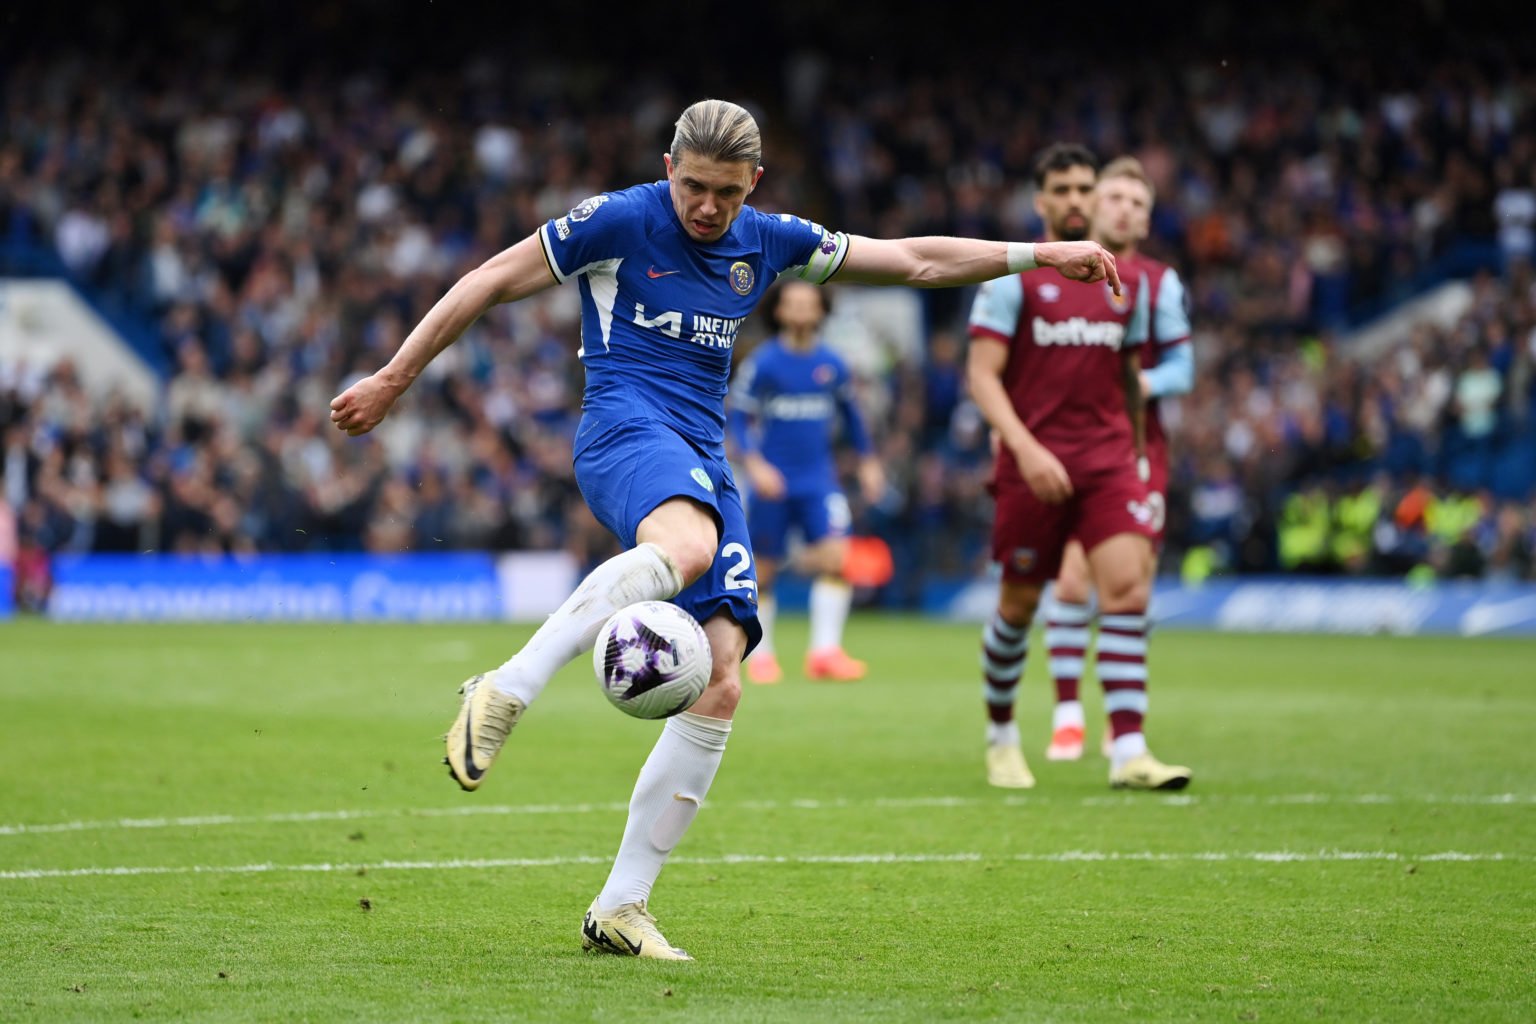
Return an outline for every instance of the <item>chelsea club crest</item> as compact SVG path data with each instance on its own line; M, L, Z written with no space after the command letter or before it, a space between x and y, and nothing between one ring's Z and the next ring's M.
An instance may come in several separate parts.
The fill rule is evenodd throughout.
M752 267L746 262L739 261L732 264L729 274L731 286L738 294L745 296L751 294L755 281L755 277Z

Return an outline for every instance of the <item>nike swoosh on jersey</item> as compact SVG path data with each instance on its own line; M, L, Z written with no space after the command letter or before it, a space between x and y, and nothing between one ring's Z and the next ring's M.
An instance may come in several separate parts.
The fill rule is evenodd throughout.
M648 277L652 279L656 279L679 273L681 272L677 270L657 271L653 264L646 272Z

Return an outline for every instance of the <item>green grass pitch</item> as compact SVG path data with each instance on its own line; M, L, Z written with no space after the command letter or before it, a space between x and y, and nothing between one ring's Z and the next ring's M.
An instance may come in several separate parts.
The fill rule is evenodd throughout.
M977 627L855 615L848 646L873 666L866 682L748 687L721 773L702 813L661 878L651 904L668 936L699 959L670 965L582 954L579 919L607 873L635 774L660 726L625 718L602 701L585 660L568 667L533 708L479 793L459 793L437 761L462 677L503 660L528 631L496 626L70 626L24 621L0 626L0 1021L467 1021L1533 1021L1536 1011L1536 644L1527 641L1157 634L1152 645L1153 750L1197 771L1184 794L1115 794L1102 761L1044 763L1048 687L1041 655L1030 664L1020 715L1039 788L1012 796L984 785ZM798 665L805 625L790 619L780 629L786 665Z

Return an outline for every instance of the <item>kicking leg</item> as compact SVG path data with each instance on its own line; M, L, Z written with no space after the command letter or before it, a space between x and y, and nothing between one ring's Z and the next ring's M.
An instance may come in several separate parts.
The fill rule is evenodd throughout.
M637 546L600 564L511 660L491 672L473 677L461 688L464 698L458 716L446 736L447 762L454 779L466 790L477 789L522 713L535 700L554 673L578 655L591 648L602 625L618 609L639 601L668 599L707 570L713 561L719 532L710 509L678 497L663 503L641 522L636 534Z

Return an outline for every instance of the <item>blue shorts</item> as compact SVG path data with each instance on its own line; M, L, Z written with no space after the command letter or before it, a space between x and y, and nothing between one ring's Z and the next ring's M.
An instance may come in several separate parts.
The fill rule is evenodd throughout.
M789 532L798 527L806 544L813 544L828 537L846 537L851 528L851 514L846 497L838 489L788 495L775 501L754 496L750 504L749 527L753 548L761 557L779 559L785 556Z
M585 415L578 429L573 453L576 481L594 516L628 548L636 545L636 531L641 521L664 502L675 497L685 497L711 509L719 530L718 554L711 569L671 600L703 624L723 610L747 632L747 654L761 641L762 631L757 615L757 580L749 535L740 495L725 457L701 452L670 427L644 417L608 423Z

